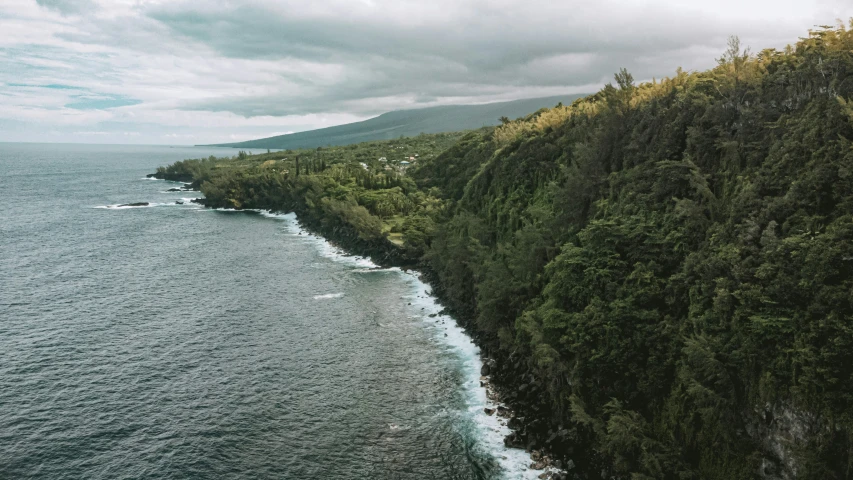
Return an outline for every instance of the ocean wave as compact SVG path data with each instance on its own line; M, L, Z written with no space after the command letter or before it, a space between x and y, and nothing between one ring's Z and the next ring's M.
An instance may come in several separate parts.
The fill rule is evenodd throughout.
M372 268L367 268L355 269L351 271L354 273L368 273L389 272L401 272L402 270L398 267L391 267L387 268L377 267Z
M340 298L344 296L344 293L330 293L328 294L315 295L312 299L318 300L323 299L327 299Z
M345 251L333 245L323 238L308 234L308 238L315 240L319 251L319 254L324 257L337 262L346 264L364 269L375 269L379 267L368 258L349 254Z
M128 209L147 208L167 206L181 206L185 207L189 206L197 208L201 208L202 206L191 202L198 198L182 198L178 200L184 203L178 203L174 201L170 202L149 202L145 205L116 204L95 206L91 208L101 209L120 210Z
M135 205L121 204L117 204L98 206L92 207L99 209L121 209L144 208L148 208L158 206L167 205L164 203L149 203L146 205Z

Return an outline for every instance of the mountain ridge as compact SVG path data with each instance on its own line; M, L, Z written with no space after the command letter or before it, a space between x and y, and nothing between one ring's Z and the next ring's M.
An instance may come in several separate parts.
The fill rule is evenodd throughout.
M240 142L204 145L209 146L244 148L291 149L347 145L368 141L385 140L413 136L423 133L440 133L474 129L486 126L494 126L500 123L500 117L516 118L524 116L546 107L552 107L561 102L567 104L588 94L563 95L472 105L450 105L391 111L363 121L306 131Z

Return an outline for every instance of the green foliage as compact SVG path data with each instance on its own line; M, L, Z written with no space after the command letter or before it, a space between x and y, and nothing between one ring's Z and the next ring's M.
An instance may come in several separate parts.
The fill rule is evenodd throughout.
M456 205L437 231L426 258L442 282L465 293L446 297L460 311L471 312L481 330L493 333L497 346L523 354L548 390L555 413L595 439L591 448L613 475L622 478L753 478L764 453L756 422L747 412L785 401L817 416L837 433L817 441L796 436L788 448L802 459L807 478L847 478L853 401L851 370L853 267L853 169L853 33L841 28L816 31L785 52L765 51L755 57L741 50L735 38L715 69L636 86L626 70L597 95L500 126L492 136L468 137L436 159L418 185L437 188Z
M402 247L407 258L418 259L428 245L435 225L434 217L442 212L444 201L433 192L419 190L409 171L453 145L464 133L421 135L420 137L307 150L289 150L256 155L243 151L232 157L188 160L157 169L162 178L193 180L199 184L209 206L242 209L268 209L299 212L334 230L350 232L362 242L394 248ZM401 226L392 231L386 222L396 222L397 217ZM400 162L416 158L408 168Z
M159 178L171 180L188 182L208 178L213 167L221 160L212 156L206 159L190 159L174 163L166 167L158 167L155 175Z

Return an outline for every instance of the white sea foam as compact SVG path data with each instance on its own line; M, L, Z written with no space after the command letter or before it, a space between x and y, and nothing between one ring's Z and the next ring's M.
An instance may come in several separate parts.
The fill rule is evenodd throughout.
M401 272L402 270L398 267L381 268L377 267L378 268L364 268L352 270L352 272L357 273L370 273L391 272Z
M316 295L313 297L315 300L326 299L340 298L344 296L344 293L328 293L330 294L326 294Z
M167 205L164 203L148 203L148 205L132 205L134 206L123 204L114 204L112 205L96 206L92 208L105 209L120 209L143 208L148 208L158 206Z
M415 311L435 334L438 341L452 348L461 360L465 380L463 386L465 390L467 403L467 416L476 424L481 444L492 454L503 470L505 479L535 479L544 471L530 469L529 465L534 462L525 450L505 447L504 438L512 431L501 423L501 418L496 415L490 416L483 411L487 407L494 409L498 406L487 397L485 388L480 386L480 372L483 364L480 355L480 350L452 317L440 314L442 307L430 293L428 285L421 281L416 274L409 272L402 272L403 277L412 285L412 292L409 298Z
M323 237L305 231L300 225L295 214L291 213L284 214L280 213L275 213L265 210L253 210L258 212L263 216L284 221L287 232L293 236L300 237L314 245L318 249L318 253L322 256L338 262L365 269L378 269L379 267L368 258L349 254L345 251L335 246Z
M202 206L191 202L197 198L182 198L179 200L185 203L179 204L174 201L168 202L149 202L148 205L136 205L118 204L95 206L91 208L106 209L117 210L141 208L148 208L166 206L182 206L187 207L202 208Z

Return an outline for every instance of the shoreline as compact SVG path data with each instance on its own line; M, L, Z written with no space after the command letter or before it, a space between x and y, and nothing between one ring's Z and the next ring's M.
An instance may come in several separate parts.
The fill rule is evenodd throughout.
M510 409L503 405L494 390L488 376L481 376L483 365L490 361L482 356L482 351L459 321L447 313L437 297L433 295L432 287L424 281L422 273L416 269L404 269L396 266L384 267L373 262L370 258L356 254L307 229L294 213L280 213L256 209L223 209L230 212L250 211L259 213L264 217L285 220L291 235L300 235L311 239L316 242L322 256L332 260L355 265L369 270L392 271L400 274L402 280L411 286L413 292L404 298L417 313L411 318L420 318L423 326L436 342L452 349L459 358L465 381L459 386L467 396L466 413L478 429L479 443L501 468L507 478L536 479L547 473L550 479L556 469L530 469L536 462L524 449L508 447L504 441L505 436L512 433L508 426ZM504 411L503 415L494 413Z
M517 449L529 453L531 462L527 469L536 475L524 477L560 480L578 478L576 461L566 454L571 452L567 430L550 418L550 407L537 395L545 389L536 383L528 367L510 353L491 349L484 334L476 330L471 319L460 313L444 307L443 289L427 266L406 256L398 247L386 239L380 242L363 241L347 225L327 226L321 219L313 217L308 210L301 211L298 204L289 209L275 208L226 208L232 211L251 211L273 215L294 214L299 228L327 242L348 255L366 258L381 268L399 268L430 288L429 292L441 309L440 313L451 318L479 350L479 359L483 365L479 381L487 399L495 408L484 407L484 414L503 419L509 432L503 440L505 447ZM183 179L162 179L185 183L185 187L200 192L198 180L187 182ZM192 201L207 208L217 209L201 197Z

